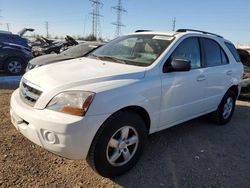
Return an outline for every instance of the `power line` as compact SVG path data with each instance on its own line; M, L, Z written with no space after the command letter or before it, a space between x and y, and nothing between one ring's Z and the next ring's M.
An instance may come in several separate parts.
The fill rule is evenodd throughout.
M174 17L172 21L172 31L175 31L176 23L176 18Z
M102 8L103 4L101 1L102 0L89 0L92 4L92 8L93 8L91 13L90 14L92 17L92 35L97 38L97 37L101 37L101 30L100 17L104 17L100 14L100 8Z
M118 0L118 5L111 8L115 10L117 15L117 19L116 22L112 23L112 24L116 26L115 33L116 36L119 36L121 33L121 27L125 27L125 26L122 22L122 13L127 12L123 7L122 4L122 0Z

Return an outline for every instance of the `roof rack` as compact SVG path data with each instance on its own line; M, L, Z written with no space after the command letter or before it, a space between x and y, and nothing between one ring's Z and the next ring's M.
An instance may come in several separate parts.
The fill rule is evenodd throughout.
M136 30L135 33L142 32L149 32L153 30Z
M213 35L218 37L223 38L222 36L212 33L204 31L192 29L179 29L175 31L178 32L185 32L189 31L202 33L205 34Z

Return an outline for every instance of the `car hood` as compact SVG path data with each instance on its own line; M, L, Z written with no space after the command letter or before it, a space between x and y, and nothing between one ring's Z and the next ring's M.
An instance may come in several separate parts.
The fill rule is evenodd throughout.
M141 67L110 62L93 59L87 58L79 58L52 64L34 69L26 73L23 78L27 81L36 86L43 91L49 91L53 90L57 88L58 91L63 90L69 89L75 87L98 83L105 81L110 81L111 85L113 81L117 80L132 79L138 79L144 77L145 71L145 67Z
M30 64L35 65L41 66L53 63L60 61L71 59L72 59L72 57L62 54L46 54L48 55L43 55L35 58L33 59L29 62Z

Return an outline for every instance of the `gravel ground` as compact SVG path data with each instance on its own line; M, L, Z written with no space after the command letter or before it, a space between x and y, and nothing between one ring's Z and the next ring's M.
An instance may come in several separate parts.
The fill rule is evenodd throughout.
M236 110L232 120L227 126L216 126L205 117L199 118L152 135L150 136L144 153L137 165L128 173L118 178L112 179L108 179L101 177L91 170L85 161L81 160L75 161L65 159L57 156L35 145L18 133L11 124L9 116L9 101L12 90L0 90L0 165L0 187L121 187L174 187L178 188L187 187L250 187L250 102L244 101L238 101Z

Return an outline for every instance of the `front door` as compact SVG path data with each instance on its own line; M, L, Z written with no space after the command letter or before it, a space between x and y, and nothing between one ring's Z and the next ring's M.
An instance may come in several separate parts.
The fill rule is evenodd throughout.
M165 64L169 64L173 59L185 59L191 61L191 70L186 72L172 72L162 73L162 88L161 107L160 122L160 126L166 128L197 116L204 111L204 103L203 99L204 91L206 83L206 79L203 73L202 62L199 38L195 37L190 37L183 40L176 48Z

